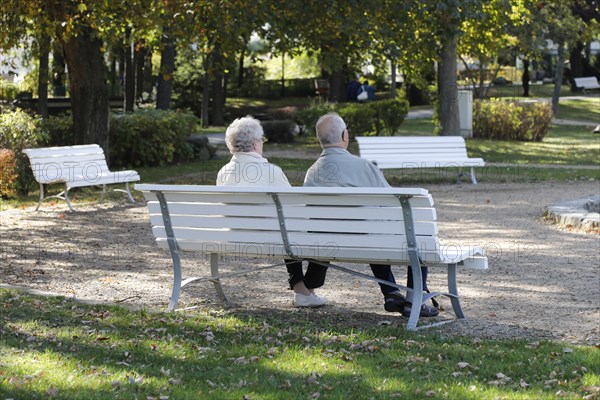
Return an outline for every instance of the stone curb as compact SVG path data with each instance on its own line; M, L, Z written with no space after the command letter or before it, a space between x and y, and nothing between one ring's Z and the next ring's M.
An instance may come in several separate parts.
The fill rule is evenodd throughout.
M571 226L574 228L585 230L594 230L600 228L600 195L595 195L587 198L565 201L547 208L546 213L547 218L563 226Z

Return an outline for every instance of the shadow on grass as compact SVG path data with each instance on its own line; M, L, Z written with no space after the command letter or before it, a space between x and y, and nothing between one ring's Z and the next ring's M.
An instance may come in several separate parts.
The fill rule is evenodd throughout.
M239 399L309 398L319 392L326 398L422 398L441 397L473 399L502 397L521 398L553 398L556 388L544 388L543 380L554 372L579 370L597 377L598 369L592 349L576 348L559 354L561 347L550 343L531 343L515 341L490 342L445 338L436 334L407 333L396 326L362 329L359 322L365 317L359 313L323 313L315 309L292 313L268 309L240 312L234 310L169 313L132 312L118 307L89 306L58 298L40 298L0 289L0 305L3 309L0 345L1 363L0 394L15 398L107 399L112 398L168 398ZM561 386L566 398L575 398L582 389L578 379L566 377ZM504 383L489 383L498 379L499 370L508 378Z

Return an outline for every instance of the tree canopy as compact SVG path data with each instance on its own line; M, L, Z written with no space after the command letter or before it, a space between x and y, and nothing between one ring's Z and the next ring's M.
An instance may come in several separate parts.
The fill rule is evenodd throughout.
M142 43L149 48L163 53L165 65L159 72L160 81L167 84L172 79L176 49L200 60L204 76L202 102L203 123L208 124L210 107L212 124L223 124L227 76L243 58L250 36L256 33L269 44L274 54L296 55L301 52L317 55L322 75L330 81L330 100L345 101L345 83L367 63L383 68L390 62L401 69L405 79L423 88L431 83L426 76L437 62L437 83L442 134L458 134L456 102L457 78L456 62L459 55L474 58L482 65L519 54L528 59L538 59L541 47L549 39L558 46L559 58L556 80L559 86L565 55L578 43L600 37L598 0L535 1L531 0L402 0L223 0L201 1L177 0L130 0L94 1L72 0L4 0L0 17L0 49L36 45L47 37L59 43L68 65L71 97L73 101L73 116L79 143L94 142L106 147L108 134L108 98L106 84L106 53L120 51L133 43ZM170 96L170 85L163 96ZM238 74L244 73L240 65Z

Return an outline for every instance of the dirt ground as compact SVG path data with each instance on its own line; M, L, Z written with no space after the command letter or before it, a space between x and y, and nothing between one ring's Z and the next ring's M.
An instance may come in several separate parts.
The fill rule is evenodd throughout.
M451 184L426 186L436 202L442 244L477 245L488 250L489 270L460 270L459 289L466 318L434 329L435 333L485 338L508 338L549 339L585 344L600 344L600 235L575 231L549 223L542 218L545 207L562 201L597 195L600 191L599 181L561 183ZM33 208L0 210L0 284L21 286L87 300L162 309L168 304L172 281L172 268L169 254L155 246L145 204L127 204L117 197L105 204L78 205L78 212L70 213L62 202L53 206L48 201L37 213ZM326 284L319 292L329 298L329 304L321 309L299 311L291 306L292 293L287 288L285 267L224 280L224 288L230 299L228 306L219 301L211 283L197 283L183 289L180 306L221 307L249 313L280 313L292 319L296 313L311 313L320 318L336 318L358 327L384 323L402 327L407 319L383 311L383 299L376 284L330 269ZM198 254L183 254L184 276L207 275L209 263L206 257ZM220 262L224 271L269 264L269 260L225 258ZM445 274L441 268L432 267L430 271L430 288L444 292ZM440 314L443 319L452 316L449 300L441 298L445 311ZM406 267L394 267L398 281L404 281ZM370 274L368 266L357 265L356 270Z

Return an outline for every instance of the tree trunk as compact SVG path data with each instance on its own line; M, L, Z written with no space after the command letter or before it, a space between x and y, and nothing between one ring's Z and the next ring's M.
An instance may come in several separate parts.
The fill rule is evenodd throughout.
M438 74L439 121L441 128L440 136L448 136L459 135L458 101L456 55L457 57L457 34L449 35L444 37L442 46L441 57Z
M152 72L153 74L152 61L152 50L149 46L145 51L144 64L144 73L143 86L142 91L152 95L154 87L153 78Z
M523 96L525 97L529 97L529 83L530 79L529 74L529 60L523 60L523 72L522 76Z
M124 80L125 84L124 103L124 112L133 112L135 96L135 73L132 50L131 37L131 28L127 26L126 30L126 34L124 50L125 58L125 76Z
M171 37L168 28L163 28L163 48L161 56L160 70L158 76L157 98L156 109L167 110L170 109L173 75L175 68L175 47L173 38Z
M212 120L212 125L224 125L224 115L223 111L224 100L223 73L218 69L215 73L213 84L213 98L211 103L212 115L211 122Z
M137 41L134 50L134 64L136 80L135 89L135 94L136 102L141 100L143 98L144 84L144 74L145 60L147 51L143 41Z
M552 100L552 109L554 117L558 117L558 112L559 98L562 84L564 68L565 54L565 50L564 43L560 43L558 46L558 54L556 72Z
M65 76L65 62L62 47L59 41L55 41L53 44L53 54L52 75L53 97L66 97Z
M50 40L49 36L45 36L39 39L39 52L40 50L39 63L38 88L38 113L44 119L48 119L48 88L49 66L49 62Z
M577 92L577 87L573 78L583 76L583 56L582 54L585 48L583 43L580 40L571 51L569 58L570 78L571 78L569 83L571 87L571 92Z
M397 71L395 59L391 58L390 60L391 66L391 83L390 94L390 98L396 98L397 93L396 82Z
M117 68L117 60L115 54L111 53L110 59L109 76L109 96L117 96L118 94L119 80Z
M209 127L209 116L210 88L209 66L209 57L204 55L204 80L202 92L201 111L200 109L201 121L201 127Z
M244 80L244 61L247 44L248 42L245 36L244 35L242 36L243 42L243 46L242 46L239 58L238 65L237 87L239 90L243 86ZM240 95L238 92L238 96Z
M342 102L346 100L346 89L345 74L343 69L339 69L331 74L329 78L329 100L335 102Z
M64 42L59 32L63 46L65 59L67 64L69 73L71 106L73 116L74 144L99 144L108 156L109 132L109 113L108 90L105 80L106 74L102 49L102 41L96 37L91 28L87 27L81 29L80 33Z

